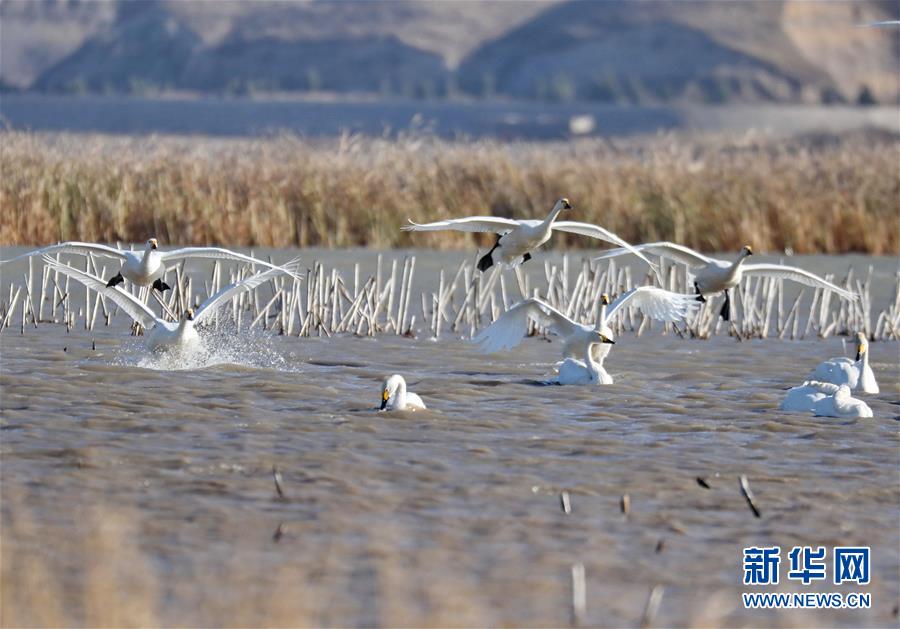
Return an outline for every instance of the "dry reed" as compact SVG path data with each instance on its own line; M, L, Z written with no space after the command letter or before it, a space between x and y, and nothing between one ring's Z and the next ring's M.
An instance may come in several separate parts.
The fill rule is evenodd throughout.
M593 139L554 143L441 140L434 137L409 135L393 140L352 136L314 142L289 135L249 140L39 134L0 132L0 243L42 245L63 240L141 242L153 234L168 245L191 243L280 247L415 246L453 248L490 238L449 233L408 235L398 230L408 217L421 221L476 214L530 217L544 215L557 197L568 196L576 206L570 218L604 225L634 243L668 238L704 251L734 250L748 243L761 250L830 253L855 251L877 254L900 254L900 178L897 173L898 136L866 134L783 140L755 134L733 137L680 138L672 135L616 141ZM557 235L552 244L560 248L596 244L575 235Z

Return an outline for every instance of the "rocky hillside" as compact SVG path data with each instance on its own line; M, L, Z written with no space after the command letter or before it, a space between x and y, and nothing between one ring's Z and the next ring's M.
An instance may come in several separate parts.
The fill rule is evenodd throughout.
M896 17L894 1L832 2L576 2L552 0L537 2L232 2L160 1L121 2L4 0L0 7L0 84L8 88L58 93L155 93L172 90L220 94L280 92L328 92L414 98L437 98L456 95L565 101L578 100L627 103L716 102L898 102L900 60L900 29L859 28L857 24Z

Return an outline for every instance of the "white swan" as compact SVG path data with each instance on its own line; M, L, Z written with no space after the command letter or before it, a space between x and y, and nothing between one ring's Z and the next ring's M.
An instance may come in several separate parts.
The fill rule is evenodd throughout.
M838 286L814 274L797 267L775 264L744 264L744 259L754 254L749 245L743 247L737 258L733 262L711 258L684 246L668 242L658 242L639 245L632 248L680 262L692 269L697 293L703 296L725 292L725 300L720 313L725 321L730 320L730 290L739 284L745 275L772 277L790 280L809 286L834 292L844 299L851 300L858 299L857 295ZM603 259L631 253L630 249L618 248L606 252L595 258L595 260Z
M656 273L657 267L638 250L613 233L601 227L586 223L556 220L561 211L573 208L567 198L563 198L558 200L549 214L544 220L519 220L489 216L477 216L446 220L423 224L419 224L410 220L408 225L401 227L402 231L429 231L452 230L466 232L493 232L499 234L498 242L478 261L478 267L482 272L493 266L495 255L503 266L515 266L531 259L531 253L549 240L553 230L579 234L615 244L638 256L648 263Z
M162 279L169 268L175 261L186 258L205 258L231 260L257 265L271 269L279 269L283 268L258 259L222 248L212 247L190 247L164 252L158 251L158 242L156 238L147 239L143 253L128 251L99 244L79 242L67 242L46 247L0 262L0 265L34 255L48 255L53 253L76 254L92 254L122 260L122 266L117 275L108 280L107 286L115 286L127 279L140 286L150 286L161 292L171 289Z
M850 389L847 385L840 385L837 390L833 395L827 396L815 402L812 410L816 416L845 418L869 418L873 417L873 413L870 407L863 401L852 397Z
M834 384L812 380L807 380L802 385L789 389L784 399L780 404L779 409L784 411L803 412L810 412L814 410L815 403L824 398L834 394L840 387Z
M195 310L188 308L178 323L166 321L156 316L150 308L133 295L118 288L108 286L104 280L84 271L67 266L46 255L43 261L54 269L80 282L89 288L110 299L148 331L147 344L151 351L172 349L181 350L192 350L200 345L200 338L194 326L205 322L217 309L234 296L257 287L280 273L295 273L299 262L299 258L290 261L283 266L253 275L224 287L206 300Z
M511 349L519 344L527 331L527 323L529 319L550 330L561 337L564 362L559 366L559 380L561 384L568 384L596 382L604 384L612 384L612 379L603 368L603 360L608 352L595 346L605 344L614 344L614 336L608 322L620 308L630 304L654 319L671 322L683 320L690 310L698 305L696 296L673 293L653 286L643 286L632 289L620 296L607 308L605 302L609 299L604 295L601 299L601 310L597 327L576 322L540 299L534 298L524 300L512 307L489 326L477 335L474 340L486 354Z
M880 390L872 370L869 364L868 341L866 335L860 331L857 335L857 351L855 360L845 357L832 358L819 364L808 378L840 385L847 384L851 390L860 390L865 393L872 394L877 394Z
M404 377L398 374L394 374L384 380L382 387L382 398L380 410L397 411L426 409L426 406L419 395L408 390Z

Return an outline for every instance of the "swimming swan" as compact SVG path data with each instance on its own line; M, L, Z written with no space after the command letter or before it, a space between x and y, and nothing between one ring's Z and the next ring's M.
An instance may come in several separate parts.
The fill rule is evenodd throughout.
M807 380L800 386L794 387L789 390L778 408L783 411L802 412L813 412L815 403L835 393L840 387L834 384L812 380Z
M873 417L873 413L870 407L863 401L852 397L850 389L846 384L839 386L837 391L833 395L825 397L815 402L812 410L816 416L846 418L869 418Z
M819 364L808 378L840 385L847 384L851 390L858 390L870 394L877 394L880 390L872 370L869 364L868 341L866 335L861 332L857 334L857 351L855 360L845 357L832 358Z
M538 298L527 299L510 308L487 328L479 333L474 340L483 352L490 353L511 349L520 343L527 331L527 320L532 320L561 337L564 362L559 367L559 383L564 384L585 384L591 382L611 385L612 379L604 369L602 364L607 352L595 347L603 344L614 345L614 335L608 323L620 308L630 305L638 308L648 316L659 320L671 322L683 320L690 310L698 305L696 296L673 293L657 287L641 286L630 290L620 296L607 308L608 297L601 298L601 310L597 327L576 322Z
M566 197L558 200L549 214L544 220L518 220L507 218L487 216L477 216L446 220L423 224L419 224L410 220L408 225L401 227L402 231L429 231L452 230L466 232L493 232L499 234L499 238L492 248L478 262L478 269L483 272L493 266L495 254L502 265L511 267L531 260L531 254L550 239L553 230L579 234L615 244L638 256L649 264L656 273L658 268L638 250L613 233L601 227L586 223L566 221L555 221L562 210L571 210L572 206Z
M167 271L177 260L188 258L205 258L231 260L258 265L271 269L282 268L249 256L221 248L211 247L190 247L164 252L158 251L158 242L156 238L150 238L146 243L143 253L123 250L99 244L79 242L67 242L42 248L1 262L3 264L34 255L46 255L54 253L91 254L122 260L122 266L118 273L105 284L111 287L120 284L126 279L140 286L150 286L161 292L171 289L162 279Z
M730 290L740 283L744 275L772 277L791 280L809 286L834 292L844 299L851 300L858 299L857 295L838 286L814 274L799 268L777 264L744 264L744 260L754 253L749 245L743 247L737 258L732 262L711 258L689 248L669 242L657 242L639 245L632 248L680 262L691 268L694 275L696 292L702 296L725 293L725 301L721 310L722 319L730 321ZM604 259L631 253L630 249L619 248L604 252L594 260Z
M216 310L234 296L257 287L281 273L295 273L299 262L299 258L290 261L283 266L253 275L224 287L206 300L195 310L189 308L184 312L180 321L176 323L164 320L156 316L150 308L135 296L116 287L107 286L105 281L89 273L65 265L46 255L43 261L55 270L80 282L90 289L95 291L110 299L131 317L148 331L147 344L151 351L170 349L185 350L194 349L200 345L200 338L194 326L207 321Z
M380 410L397 411L427 409L419 395L407 390L405 379L400 374L394 374L384 380L382 387L382 397Z

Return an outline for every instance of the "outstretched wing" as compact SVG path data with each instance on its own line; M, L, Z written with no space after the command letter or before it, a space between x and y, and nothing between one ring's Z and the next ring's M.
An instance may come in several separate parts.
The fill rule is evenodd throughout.
M713 259L706 256L687 247L669 242L657 242L634 246L634 249L644 252L674 260L690 267L697 267L710 263ZM610 250L594 258L596 260L609 258L630 253L628 249L621 248Z
M596 225L586 223L567 221L560 221L553 223L552 228L555 230L578 234L605 241L620 246L628 252L638 256L648 264L660 280L659 272L658 266L641 253L640 248L631 245L615 234L606 229Z
M50 267L82 283L88 288L97 292L115 303L133 319L147 329L152 328L159 320L149 307L131 294L116 287L108 287L105 281L89 273L70 267L57 261L45 254L42 259Z
M630 290L619 296L610 306L607 310L607 320L614 316L618 309L628 306L637 307L644 314L654 319L669 322L683 321L690 312L700 306L697 295L675 293L657 287L647 286L641 286Z
M66 242L35 250L4 261L0 261L0 265L35 255L47 255L55 253L72 253L85 255L91 253L101 256L115 258L123 260L126 259L126 253L118 249L99 244L78 242Z
M796 267L773 264L744 264L742 268L744 274L759 276L787 279L809 286L834 292L844 299L851 300L859 299L858 295L840 287L812 273Z
M466 232L476 232L480 233L489 232L501 234L507 233L519 225L519 221L507 218L483 216L477 216L457 219L451 219L423 224L419 224L409 220L409 225L401 227L401 231L431 231L452 230Z
M289 272L282 267L258 259L251 256L232 251L227 249L215 247L190 247L169 251L161 252L161 259L165 262L169 262L180 259L187 258L199 258L232 260L261 266L269 269L282 271L298 279L302 279L293 272Z
M281 267L276 267L264 272L258 273L228 285L224 287L201 304L194 315L194 323L199 323L210 317L216 310L234 296L253 289L270 280L282 272L295 278L300 258L298 257L288 262Z
M527 331L527 319L535 320L540 326L548 328L561 336L568 336L578 331L582 327L562 313L537 298L531 298L514 305L489 326L475 337L474 341L480 345L481 352L492 353L513 348L519 344Z

